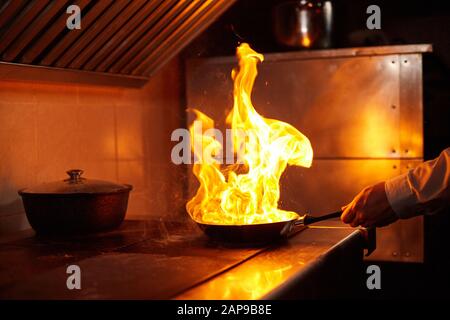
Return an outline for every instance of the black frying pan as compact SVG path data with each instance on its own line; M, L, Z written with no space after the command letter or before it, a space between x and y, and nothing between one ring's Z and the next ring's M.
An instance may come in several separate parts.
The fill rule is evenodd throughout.
M198 226L203 230L206 235L216 240L231 242L250 242L254 243L261 242L266 242L286 238L291 235L297 230L300 230L302 226L306 226L317 222L341 216L342 211L338 211L336 212L316 217L308 215L304 215L296 219L286 221L261 224L237 225L224 225L208 224L197 222Z

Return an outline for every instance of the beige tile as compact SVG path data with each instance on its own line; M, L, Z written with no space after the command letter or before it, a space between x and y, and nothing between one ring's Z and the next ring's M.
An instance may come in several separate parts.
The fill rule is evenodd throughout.
M39 181L59 180L65 176L65 171L72 168L79 168L85 170L87 176L91 177L106 178L116 180L117 176L115 143L115 132L114 109L100 106L64 106L48 104L38 106L37 126L39 175Z
M131 193L129 204L129 216L137 216L158 217L167 216L169 207L173 205L173 201L181 195L178 190L181 186L179 177L176 178L175 171L167 166L157 165L153 165L146 161L119 161L119 181L133 185L133 190Z
M142 160L144 156L144 144L149 137L144 129L144 120L143 116L144 112L142 105L129 105L125 106L121 105L116 107L117 129L117 142L118 160Z
M145 106L143 130L146 134L146 138L144 147L145 157L153 164L158 164L163 165L171 163L171 152L172 148L176 143L171 141L171 135L173 131L181 127L183 122L174 120L175 117L171 109Z
M26 214L17 214L19 215L15 215L4 217L0 217L0 235L2 236L14 233L14 232L29 229L31 228L25 215Z
M64 106L55 104L47 104L43 102L38 106L37 113L38 175L37 176L39 182L58 180L65 177L65 171L70 168L77 167L79 159L79 143L77 117L77 105Z
M80 159L77 164L77 168L81 168L84 171L83 176L89 179L96 179L109 181L114 182L121 182L117 178L117 162L114 160L109 161L105 161L99 160L91 161L84 159Z
M36 82L31 85L34 95L38 104L46 104L69 105L74 105L78 103L78 86L73 84L44 83L40 83Z
M12 204L19 198L16 190L33 185L36 181L36 171L37 155L35 137L35 106L28 104L13 104L0 102L0 211L8 215L8 210L13 208Z
M0 218L13 215L26 213L25 212L21 198L18 194L16 189L14 189L11 197L6 201L0 204Z
M127 218L133 217L144 216L150 217L149 210L154 204L154 190L149 190L150 182L148 178L149 171L145 167L146 164L142 161L125 161L123 160L118 162L118 181L122 183L131 184L133 188L130 194L129 204L127 214Z
M127 211L126 215L126 219L148 219L157 217L156 215L152 215L150 209L152 205L151 197L149 192L145 190L131 190L130 194Z
M170 160L170 152L173 144L170 140L170 135L173 130L184 125L184 106L180 105L180 90L184 80L180 77L178 61L174 60L142 89L133 89L93 86L0 81L0 218L1 232L18 230L27 227L25 216L16 214L24 211L16 189L33 185L37 183L64 179L66 170L72 168L83 168L86 177L132 184L135 188L131 193L127 217L156 217L167 216L174 217L185 214L184 207L186 201L184 197L185 176L182 167L173 165Z
M143 130L146 135L145 152L145 156L151 164L166 165L171 163L170 154L174 144L170 139L173 130L180 128L185 127L185 106L181 105L181 99L180 92L183 81L179 71L178 60L174 60L159 72L157 76L153 77L143 89L144 99Z
M77 121L76 135L78 140L78 144L76 147L80 159L98 160L105 161L111 161L116 159L116 123L114 106L90 105L79 105L77 109L76 123Z
M145 168L146 164L142 161L118 161L118 181L122 183L131 184L134 190L138 191L143 190L148 187L149 183L147 178L149 173L146 167Z
M115 100L116 105L121 106L142 106L145 101L144 98L143 90L139 88L124 88L117 92Z
M85 106L89 105L102 106L108 106L112 107L116 104L118 97L122 95L123 90L125 89L117 87L95 86L80 85L78 88L78 103Z
M11 138L15 134L26 134L33 131L35 122L34 118L36 110L35 104L31 104L15 103L5 102L0 100L0 130L6 133L11 131Z
M32 89L33 83L28 82L4 81L0 81L0 102L4 103L27 104L32 104L36 103L36 98L35 93Z

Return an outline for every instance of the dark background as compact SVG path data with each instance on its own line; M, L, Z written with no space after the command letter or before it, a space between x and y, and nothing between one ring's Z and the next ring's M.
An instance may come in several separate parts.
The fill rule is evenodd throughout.
M424 156L426 160L438 156L441 151L450 145L450 1L419 1L389 0L379 1L333 0L333 48L381 45L431 43L434 51L424 55L423 65L424 71L424 102ZM448 211L437 215L425 217L425 264L379 263L382 271L382 290L374 291L365 290L363 297L376 298L450 298L450 251L449 247L450 215ZM283 0L238 0L221 18L191 44L182 54L186 57L201 57L233 55L236 47L241 42L249 42L257 52L280 52L288 50L277 44L272 31L272 8ZM366 8L374 3L381 8L381 30L366 30Z

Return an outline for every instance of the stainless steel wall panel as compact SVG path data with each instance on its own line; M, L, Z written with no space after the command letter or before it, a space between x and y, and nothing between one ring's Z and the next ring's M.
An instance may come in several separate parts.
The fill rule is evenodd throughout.
M400 89L399 93L400 105L400 141L401 147L399 151L399 156L406 158L414 157L423 158L423 112L422 103L423 99L422 80L422 56L419 54L404 54L399 56L400 74Z
M356 157L373 158L396 158L400 147L399 110L399 69L397 56L389 56L307 60L271 62L262 62L253 92L253 104L260 114L266 117L279 119L290 123L308 136L311 141L316 158ZM198 62L188 68L188 86L199 86L199 94L189 96L190 107L197 107L220 121L232 106L232 84L229 73L234 64L211 64ZM421 156L421 150L411 146L411 152L403 156Z

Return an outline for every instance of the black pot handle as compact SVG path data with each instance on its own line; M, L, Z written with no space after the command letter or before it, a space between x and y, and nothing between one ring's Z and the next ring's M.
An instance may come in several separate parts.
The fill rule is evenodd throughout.
M326 220L339 217L342 215L342 210L340 210L332 213L320 216L314 217L316 216L305 215L299 218L295 223L297 225L308 225L325 220Z
M81 176L84 172L83 170L79 169L72 169L65 172L71 177L67 180L65 181L69 181L71 183L75 183L82 180L83 179Z

